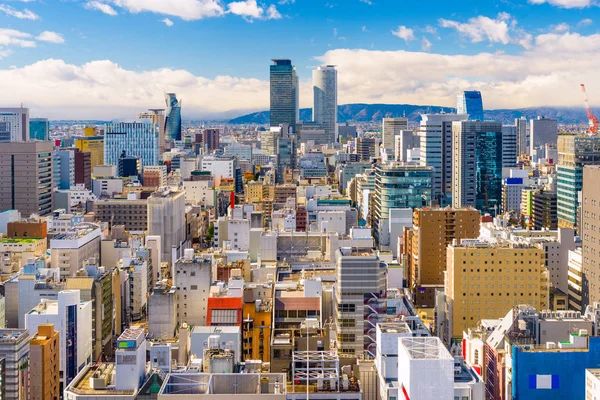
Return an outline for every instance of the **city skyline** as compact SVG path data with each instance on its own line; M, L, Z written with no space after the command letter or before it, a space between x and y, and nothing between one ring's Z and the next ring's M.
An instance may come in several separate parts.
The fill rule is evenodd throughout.
M14 106L24 102L32 111L32 115L54 119L122 118L150 107L161 106L164 92L174 92L185 101L184 117L229 117L269 108L269 59L288 58L297 66L300 85L300 107L312 106L311 71L320 65L336 65L339 79L339 104L357 103L422 104L453 106L456 94L464 90L481 90L488 109L546 106L581 106L582 99L578 84L587 83L591 105L600 105L600 82L592 69L600 60L600 37L593 23L600 19L600 9L587 0L537 0L515 2L462 0L451 5L437 2L428 13L407 8L400 13L381 12L395 6L392 0L349 0L343 4L332 2L316 6L309 1L276 0L271 1L167 0L160 1L110 0L60 2L14 1L0 3L0 77L7 87L0 99L2 106ZM148 48L154 48L161 57L147 57Z

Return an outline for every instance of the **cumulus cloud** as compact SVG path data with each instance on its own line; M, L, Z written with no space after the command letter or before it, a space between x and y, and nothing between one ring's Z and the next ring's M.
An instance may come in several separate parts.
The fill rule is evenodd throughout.
M37 37L38 40L51 43L60 44L64 43L65 41L63 37L59 34L55 32L49 31L44 31L38 36Z
M111 6L109 4L100 2L101 1L92 0L94 1L88 1L85 5L86 9L97 10L103 13L111 16L115 16L118 15L117 11Z
M6 15L15 17L20 19L35 20L39 19L40 17L38 15L27 9L22 10L18 10L10 6L6 5L0 5L0 11L4 12Z
M164 19L160 21L163 22L166 26L170 27L174 25L173 21L168 18L164 18Z
M486 40L493 43L501 43L506 44L510 43L511 39L509 32L509 26L510 16L505 13L500 13L497 18L492 19L486 16L480 16L469 19L467 23L463 23L456 21L444 19L439 19L439 23L441 27L454 29L462 35L468 38L472 43L478 43Z
M36 42L31 39L31 34L17 30L4 28L0 28L0 46L14 46L28 48L36 47Z
M592 4L592 0L528 0L532 4L542 4L546 3L555 6L565 8L581 8L588 7Z
M392 30L392 34L395 36L400 38L406 41L406 42L411 41L415 39L414 31L412 29L402 25L399 25L396 30Z
M282 17L274 5L269 6L269 8L265 10L265 8L259 5L256 0L245 0L243 1L232 2L228 4L228 12L233 14L238 15L250 20L255 19L279 19Z
M109 0L118 7L123 8L132 13L151 12L159 14L174 16L178 17L184 20L196 20L223 15L225 12L219 0Z
M424 51L428 51L431 49L432 45L432 44L428 39L424 38L422 38L421 45L422 50Z
M582 19L578 24L578 26L587 26L592 24L593 22L593 20L588 18L584 19Z
M561 23L552 27L555 32L565 32L569 30L570 28L570 26L566 23Z

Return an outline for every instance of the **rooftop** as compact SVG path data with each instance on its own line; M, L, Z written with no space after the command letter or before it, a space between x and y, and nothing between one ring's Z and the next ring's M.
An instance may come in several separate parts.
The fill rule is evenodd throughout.
M191 395L260 395L265 398L271 395L276 395L280 396L285 395L286 387L286 383L285 374L238 373L228 374L188 373L177 373L168 375L158 395L169 395L169 398L177 395L183 397Z
M406 352L410 359L417 360L451 359L453 358L438 337L407 337L405 338L401 338L399 342Z
M25 339L29 338L29 331L26 329L0 329L0 344L15 342Z
M45 239L35 238L4 238L0 239L0 244L32 244L37 242L41 240L47 240L44 238Z
M97 364L91 364L87 367L83 369L81 373L73 380L65 390L65 391L80 395L97 396L133 395L135 394L133 390L116 390L112 384L111 386L112 372L115 367L115 363L99 363Z
M53 238L52 241L59 240L68 240L79 239L91 233L95 230L100 230L100 227L98 225L90 223L82 223L73 227L67 232L63 234L58 235Z
M398 322L394 323L379 323L378 325L382 333L394 334L403 333L408 333L408 334L412 333L412 332L407 323L403 322Z

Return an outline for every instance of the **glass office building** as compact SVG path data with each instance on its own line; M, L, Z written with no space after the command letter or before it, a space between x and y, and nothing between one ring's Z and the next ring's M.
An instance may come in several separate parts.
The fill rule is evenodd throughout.
M471 121L484 121L484 112L483 108L481 92L477 91L466 91L462 93L457 95L457 114L468 114Z
M160 157L159 146L159 125L148 119L140 119L140 120L107 124L105 128L105 139L104 156L105 164L118 165L120 159L122 155L141 158L142 164L141 169L146 166L158 165Z
M44 118L30 118L29 122L30 132L30 140L36 140L45 141L49 140L49 123L48 119Z
M299 120L299 93L298 80L295 67L292 65L291 60L283 59L273 59L273 63L270 67L270 127L277 127L283 124L287 124L292 131L296 133L296 125Z
M488 212L494 216L500 210L502 202L502 185L503 147L502 132L495 131L477 132L476 160L477 162L477 169L476 208L483 212Z
M165 129L165 140L182 140L181 113L181 101L177 100L176 93L165 93L165 100L167 108L166 110Z

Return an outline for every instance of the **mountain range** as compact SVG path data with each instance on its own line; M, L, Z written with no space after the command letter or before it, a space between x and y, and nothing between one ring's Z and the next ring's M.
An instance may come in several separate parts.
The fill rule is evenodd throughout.
M355 122L376 122L385 117L407 117L410 122L420 122L420 114L431 113L452 113L456 112L455 108L436 106L428 106L405 104L357 104L338 105L338 123ZM514 123L514 119L522 117L530 119L540 116L557 119L559 124L573 124L588 123L584 108L552 107L533 107L531 108L486 110L485 115L486 120L493 120L508 124ZM260 111L241 116L227 121L232 124L269 124L270 111ZM300 111L300 121L310 121L312 117L312 109L303 107Z

